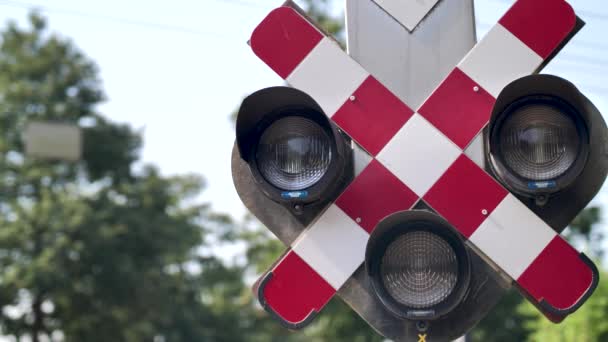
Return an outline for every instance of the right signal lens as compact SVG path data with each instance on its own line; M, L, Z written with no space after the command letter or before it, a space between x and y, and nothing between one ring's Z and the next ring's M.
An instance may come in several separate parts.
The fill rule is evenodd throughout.
M521 195L532 196L554 193L570 185L583 170L589 153L589 133L582 117L572 106L559 98L548 96L527 96L519 99L510 104L501 112L497 114L490 127L489 146L490 153L489 158L491 168L501 181L511 190Z
M581 140L575 123L570 116L554 106L537 104L530 104L521 107L505 119L498 132L499 154L507 167L523 178L536 181L555 179L561 176L573 166L581 149Z

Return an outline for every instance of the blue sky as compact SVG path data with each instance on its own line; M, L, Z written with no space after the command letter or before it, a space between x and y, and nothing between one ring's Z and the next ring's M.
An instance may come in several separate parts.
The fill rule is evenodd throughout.
M205 176L209 184L201 198L212 203L215 209L240 216L245 212L232 184L230 169L230 153L234 137L233 127L228 118L244 96L264 87L282 84L282 80L253 55L246 43L252 30L271 9L281 4L283 0L225 0L125 1L27 0L0 0L0 24L12 19L24 24L28 6L36 4L48 9L42 11L49 19L51 29L71 39L100 66L100 75L109 99L98 110L114 120L128 123L143 130L145 141L142 160L158 165L164 174L197 173ZM587 22L587 26L545 71L568 78L580 87L603 111L608 113L608 86L604 84L608 70L608 44L604 34L608 26L608 11L601 1L569 1ZM480 38L513 2L507 0L475 1ZM342 11L343 1L336 1L333 8L337 12ZM606 204L604 192L597 199Z

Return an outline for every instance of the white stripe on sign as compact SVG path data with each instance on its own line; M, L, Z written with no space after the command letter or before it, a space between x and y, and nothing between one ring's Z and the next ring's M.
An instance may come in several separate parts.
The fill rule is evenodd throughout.
M367 232L359 226L338 207L333 203L313 225L294 242L292 249L310 266L337 291L363 262L366 246L369 236Z
M434 183L439 179L462 152L459 148L419 114L415 113L378 155L377 159L420 197L424 196Z
M321 107L329 117L333 116L336 112L369 75L369 73L347 55L336 42L325 36L317 45L295 69L286 79L290 85L305 92L313 98Z
M543 59L506 29L501 24L496 24L488 33L469 53L460 63L458 67L487 91L495 97L497 97L504 87L514 80L532 73L541 65Z
M514 279L517 279L538 256L549 243L557 234L544 222L514 196L509 193L491 214L473 234L469 239L485 254Z

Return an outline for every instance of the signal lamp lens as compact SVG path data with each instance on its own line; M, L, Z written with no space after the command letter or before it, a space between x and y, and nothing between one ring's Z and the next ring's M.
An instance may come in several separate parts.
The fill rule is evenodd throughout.
M365 266L373 289L378 298L388 311L401 318L416 320L430 320L439 318L449 313L464 300L469 287L471 275L471 264L470 257L462 239L446 221L434 213L422 210L411 210L393 214L382 220L372 232L366 248Z
M412 231L400 236L389 244L383 257L380 269L382 279L384 286L390 295L398 302L409 307L422 309L431 307L443 301L451 294L457 283L459 266L455 251L446 240L435 234L425 231Z
M271 124L261 135L256 152L256 161L260 172L264 179L277 188L290 191L306 189L318 182L326 173L332 160L332 141L326 131L314 121L300 116L288 116L280 119Z
M583 170L587 161L589 150L589 134L584 119L570 104L558 97L538 95L521 98L506 106L504 110L498 113L491 124L489 140L490 166L499 179L512 191L521 195L532 196L554 193L572 184Z
M557 108L546 104L530 104L523 106L515 111L505 119L498 132L500 157L504 161L505 165L521 177L530 180L537 181L552 180L561 176L573 166L581 150L581 139L576 124L570 116Z

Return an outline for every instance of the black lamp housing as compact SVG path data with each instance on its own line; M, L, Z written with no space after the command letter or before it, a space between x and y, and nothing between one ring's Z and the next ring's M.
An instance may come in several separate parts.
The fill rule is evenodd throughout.
M557 232L561 232L592 199L600 189L608 173L608 130L605 122L597 108L570 82L554 75L538 74L520 78L507 85L499 95L495 104L489 126L484 135L484 146L488 171ZM512 171L501 158L499 135L501 127L509 116L529 104L550 107L567 116L576 127L579 139L579 147L575 159L569 168L554 179L543 182L532 182Z
M258 91L244 99L239 110L236 122L236 143L241 159L247 163L252 176L260 191L271 200L284 206L302 222L307 223L315 217L319 210L333 200L339 193L353 178L353 162L352 151L349 138L344 134L329 120L320 107L309 95L297 89L283 86L266 88ZM292 190L279 188L271 183L265 178L260 170L256 156L258 145L265 130L278 120L296 116L300 116L313 122L321 128L330 140L331 146L331 158L328 168L319 180L305 189Z
M449 313L461 304L470 288L471 274L471 258L463 240L450 224L438 215L426 210L411 210L395 213L385 218L377 225L371 235L366 248L365 261L365 268L371 284L380 302L394 315L399 318L421 322L437 319ZM454 285L445 298L434 304L422 307L418 305L407 305L393 297L387 289L383 279L382 268L385 253L391 244L398 239L412 232L424 232L432 234L447 243L455 255L457 267L456 271L457 277Z

